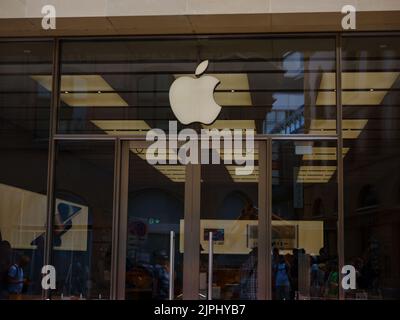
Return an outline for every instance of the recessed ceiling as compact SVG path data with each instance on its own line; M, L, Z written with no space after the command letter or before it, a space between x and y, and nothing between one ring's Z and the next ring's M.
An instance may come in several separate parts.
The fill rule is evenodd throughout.
M221 130L224 129L231 129L229 130L238 129L251 129L255 130L256 126L255 124L255 120L216 120L213 124L209 125L201 125L206 129L211 129L213 128Z
M105 132L110 135L124 135L131 134L140 135L144 135L150 130L150 126L146 122L142 120L91 120L92 123Z
M158 170L158 171L169 179L174 182L185 182L185 172L186 166L182 165L154 165L153 167Z
M227 165L226 168L231 177L234 182L241 183L258 183L259 171L259 170L258 166L254 166L254 169L252 174L248 175L237 175L236 173L236 169L240 167L239 166L233 165Z
M304 160L302 161L320 161L337 160L337 148L333 147L312 147L312 153L310 154L304 154L302 159ZM349 148L342 148L342 151L343 159L349 150Z
M384 98L400 74L399 72L342 72L342 100L342 104L345 105L376 106L381 104ZM336 89L336 73L328 72L327 73L323 73L320 85L320 90L332 90L331 92L327 91L319 91L317 99L316 106L335 105L336 103L336 92L332 91Z
M297 177L297 183L328 183L335 172L337 167L335 166L301 166L299 169Z
M343 119L342 122L342 134L344 139L356 139L360 134L368 122L368 119ZM319 135L332 135L336 134L336 120L313 119L311 121L309 133Z
M162 164L151 165L163 175L173 182L185 182L185 174L186 166L178 164L174 165L168 164L162 165ZM151 155L147 155L147 148L139 148L131 147L130 151L146 162L155 159ZM164 150L164 154L159 154L160 157L164 158L169 161L176 160L177 158L176 154L171 154L167 155L168 150ZM161 149L157 151L163 152Z
M60 99L69 106L74 107L127 107L128 105L126 101L117 93L112 91L116 91L108 84L104 78L98 75L63 75L61 78L61 90ZM52 82L52 76L35 75L30 77L51 92Z
M222 106L252 106L252 102L251 95L249 91L249 82L247 74L231 73L233 74L209 74L209 76L213 76L220 80L220 83L217 87L214 96L217 103ZM189 74L175 74L174 77L177 78L184 76L195 78L197 78L193 75ZM235 91L240 89L240 92ZM222 91L228 91L226 92L220 92Z

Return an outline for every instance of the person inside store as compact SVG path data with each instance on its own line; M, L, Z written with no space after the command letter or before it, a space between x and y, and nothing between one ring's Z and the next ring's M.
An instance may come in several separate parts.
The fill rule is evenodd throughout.
M257 300L257 274L258 252L258 248L254 247L249 254L247 259L241 267L240 272L240 299L245 300Z
M276 295L276 299L279 300L289 300L290 298L290 268L283 255L279 255L278 262L275 266L274 273L275 277Z
M258 211L257 209L249 199L246 204L242 210L238 220L258 220Z
M326 298L331 299L337 299L338 295L339 287L339 276L337 262L336 260L332 260L331 262L330 260L330 271L328 275L326 287Z
M318 257L314 256L311 257L310 279L310 297L315 298L319 298L323 297L325 288L325 265L321 263L318 263L319 261Z
M167 300L169 297L169 283L170 279L169 270L169 259L168 254L164 251L166 250L162 250L154 254L155 262L153 269L153 298L159 300Z
M279 249L276 247L275 246L272 250L271 265L272 263L272 296L275 301L276 298L276 275L275 273L276 267L279 262Z
M298 270L299 259L298 257L299 251L297 248L293 248L292 253L292 259L290 267L290 287L291 285L290 296L291 300L295 300L299 297L297 297L298 288L298 284L299 268Z
M258 247L254 246L249 253L246 259L243 263L240 268L240 279L239 288L240 290L239 295L240 299L247 300L257 300L257 276L258 254ZM252 200L247 200L247 201L240 214L237 220L258 220L258 210L253 204Z
M8 297L8 270L11 264L12 249L10 244L8 241L4 240L0 240L0 299L7 299ZM0 236L1 238L1 234L0 232Z
M29 265L30 259L26 256L21 256L18 261L18 262L11 265L8 270L8 296L10 300L22 300L22 294L24 287L24 285L28 285L28 281L24 275L24 268Z

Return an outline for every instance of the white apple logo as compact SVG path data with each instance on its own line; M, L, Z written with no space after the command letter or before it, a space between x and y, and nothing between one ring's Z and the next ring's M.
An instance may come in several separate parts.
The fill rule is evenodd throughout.
M188 77L180 77L174 81L170 88L169 97L171 107L176 117L181 123L186 125L195 122L199 122L205 124L211 124L218 116L221 110L221 106L216 103L214 99L214 90L220 82L217 78L205 75L201 76L204 73L208 66L208 60L199 63L195 73L196 78Z

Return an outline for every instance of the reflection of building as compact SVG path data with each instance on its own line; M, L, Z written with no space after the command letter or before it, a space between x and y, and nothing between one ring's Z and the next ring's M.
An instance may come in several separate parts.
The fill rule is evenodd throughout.
M166 287L170 286L174 298L205 298L211 277L208 271L209 231L214 231L213 298L234 299L242 296L263 299L276 299L276 267L283 254L293 279L290 290L290 298L398 298L400 294L399 217L400 194L399 157L400 54L399 37L400 6L393 1L357 2L357 31L342 32L337 1L297 1L297 6L288 9L282 1L254 0L250 7L247 0L213 1L124 1L122 6L117 0L89 1L87 7L59 3L56 11L60 21L56 30L41 30L39 1L32 0L27 7L24 1L1 1L0 9L0 214L1 266L21 255L29 255L32 261L28 271L33 284L26 292L27 298L40 296L39 269L45 263L55 264L58 272L58 289L45 295L66 298L144 299L165 296ZM215 101L223 107L216 121L209 125L195 123L188 126L178 123L178 129L253 129L256 133L254 173L247 176L237 175L234 164L150 164L146 155L150 143L144 139L147 131L157 128L168 132L170 121L177 121L169 102L169 87L179 77L193 75L200 61L209 60L207 73L221 81L214 93ZM348 292L334 289L340 278L336 269L352 263L358 270L357 290ZM232 155L220 150L213 155L222 160L229 159ZM174 275L165 272L171 261L175 262ZM171 161L174 155L164 150Z
M3 212L0 227L2 231L2 236L9 241L12 247L18 249L34 249L37 241L45 232L46 216L46 198L43 194L34 193L17 188L4 185L0 185L1 190L0 194L4 197L0 203L2 206L0 210ZM60 246L57 247L58 250L87 251L87 242L88 208L57 199L56 205L57 209L58 221L57 230L60 234ZM65 212L61 212L63 208Z

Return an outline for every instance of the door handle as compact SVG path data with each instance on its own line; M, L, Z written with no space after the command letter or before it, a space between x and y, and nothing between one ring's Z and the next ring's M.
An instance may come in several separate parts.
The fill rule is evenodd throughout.
M174 298L174 280L175 256L175 233L174 231L170 231L170 254L169 273L169 300L173 300Z
M208 300L212 300L212 295L213 275L213 232L209 232L209 246L208 250L209 254L208 265L208 296L207 294Z

